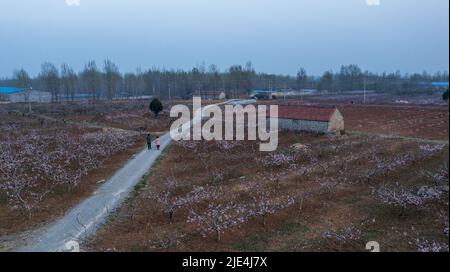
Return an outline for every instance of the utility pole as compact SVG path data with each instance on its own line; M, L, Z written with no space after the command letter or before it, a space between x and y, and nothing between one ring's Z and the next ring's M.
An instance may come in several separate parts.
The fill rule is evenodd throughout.
M28 96L28 101L29 109L29 113L33 112L32 111L31 106L31 101L30 97L31 93L32 92L28 91L29 92L27 96Z
M272 96L272 87L270 79L269 81L269 91Z
M366 104L366 78L364 78L364 104Z
M171 101L171 87L170 82L168 88L169 97L169 101Z
M30 85L28 92L28 96L29 110L30 115L32 111L31 103L32 87Z

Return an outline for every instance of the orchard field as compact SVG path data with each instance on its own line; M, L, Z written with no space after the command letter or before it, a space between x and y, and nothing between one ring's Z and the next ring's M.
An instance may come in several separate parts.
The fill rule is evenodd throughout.
M448 158L448 145L422 143L410 140L356 135L322 136L284 132L280 136L280 144L277 151L270 153L259 152L257 142L197 142L183 141L172 144L151 175L141 182L125 204L98 233L96 237L86 243L90 250L99 251L364 251L367 241L378 241L382 251L448 251Z
M341 136L314 135L306 133L280 132L279 148L271 153L259 152L259 142L241 141L184 141L173 143L165 150L152 170L138 185L121 208L114 212L93 238L83 242L83 249L99 251L364 251L367 241L378 241L382 251L448 251L448 108L431 106L358 105L338 104L344 116L348 133ZM116 171L144 147L146 133L160 133L168 130L173 119L169 118L169 110L172 105L181 103L190 106L191 101L176 101L164 103L164 109L156 118L148 109L148 101L114 101L47 104L32 104L31 114L27 104L6 104L0 106L0 250L11 250L18 238L61 216L77 203L89 196Z
M33 104L31 114L27 104L8 104L0 106L0 236L11 235L34 229L58 216L62 215L72 206L89 195L138 151L144 147L146 132L159 132L168 130L170 122L167 108L157 117L150 113L147 102L128 101L126 102L101 102L94 103L86 102L51 104ZM0 250L7 248L9 243L0 240Z
M159 116L163 118L154 118L153 114L149 110L149 101L136 100L124 101L98 101L97 102L87 101L45 104L32 104L32 116L39 121L49 120L58 121L64 123L79 123L91 126L120 128L121 129L138 131L143 130L151 131L168 130L170 122L168 122L169 110L172 103L165 103L165 107ZM26 103L24 104L6 104L1 106L0 111L14 115L28 115L29 107Z

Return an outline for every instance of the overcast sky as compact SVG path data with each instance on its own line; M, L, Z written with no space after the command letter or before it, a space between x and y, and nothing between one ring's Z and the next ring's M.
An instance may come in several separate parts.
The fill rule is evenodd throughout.
M139 66L145 69L152 67L190 69L201 62L217 64L222 70L233 64L243 64L247 61L252 61L257 71L284 74L295 74L299 67L305 67L308 73L318 75L329 69L338 70L341 64L359 64L362 68L377 72L386 71L418 72L443 70L448 71L449 61L449 0L444 0L0 0L0 77L11 76L14 69L23 67L33 75L38 74L42 61L51 61L59 66L63 61L70 64L79 71L88 60L96 60L98 65L104 58L109 58L117 63L122 71L133 71Z

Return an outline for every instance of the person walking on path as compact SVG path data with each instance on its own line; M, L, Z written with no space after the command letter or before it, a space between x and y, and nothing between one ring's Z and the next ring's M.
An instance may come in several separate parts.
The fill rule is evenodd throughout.
M147 137L146 137L148 149L149 151L151 149L151 145L152 139L150 134L147 134Z
M160 148L160 143L161 145L160 140L159 136L157 136L155 142L157 149L158 151Z

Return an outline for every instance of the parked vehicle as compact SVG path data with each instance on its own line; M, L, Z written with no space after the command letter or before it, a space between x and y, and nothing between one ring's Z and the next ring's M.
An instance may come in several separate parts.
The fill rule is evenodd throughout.
M272 99L272 93L271 91L259 90L255 90L250 93L250 98L255 99L267 100Z

